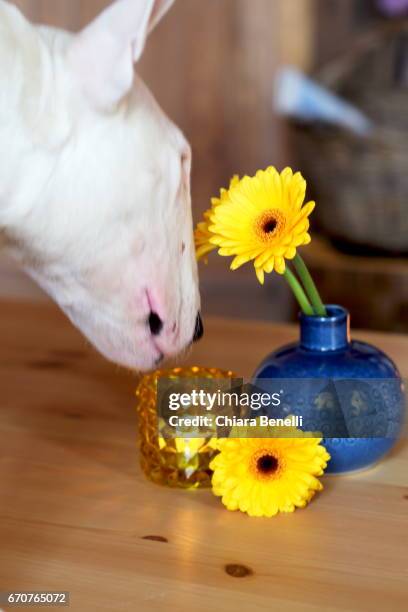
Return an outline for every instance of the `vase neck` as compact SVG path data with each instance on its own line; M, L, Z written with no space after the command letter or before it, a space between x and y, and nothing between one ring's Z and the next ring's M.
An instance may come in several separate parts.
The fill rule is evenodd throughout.
M339 306L329 304L326 308L328 317L300 315L300 343L302 347L307 350L320 351L324 352L341 350L346 348L350 341L350 334L349 315L348 311Z

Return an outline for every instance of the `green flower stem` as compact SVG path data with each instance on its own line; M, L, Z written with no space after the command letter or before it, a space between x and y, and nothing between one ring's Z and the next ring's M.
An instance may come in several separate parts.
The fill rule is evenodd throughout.
M297 253L293 261L296 270L300 278L308 296L313 307L315 314L319 316L327 316L326 309L321 299L320 295L304 261L301 256Z
M298 302L303 313L310 316L314 315L313 309L300 283L290 269L287 266L284 275Z

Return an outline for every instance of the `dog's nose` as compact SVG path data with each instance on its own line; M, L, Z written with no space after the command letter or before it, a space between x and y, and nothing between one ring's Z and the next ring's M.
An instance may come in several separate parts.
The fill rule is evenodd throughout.
M151 312L148 321L150 330L152 335L156 336L159 335L162 330L163 326L163 323L159 316L155 312Z
M194 331L193 342L196 342L201 339L204 333L204 328L200 313L198 313L196 320L195 329Z

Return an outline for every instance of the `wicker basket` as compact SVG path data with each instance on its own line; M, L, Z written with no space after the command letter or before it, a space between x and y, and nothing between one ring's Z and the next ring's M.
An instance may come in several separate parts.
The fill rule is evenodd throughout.
M374 135L369 139L362 139L335 128L315 124L311 126L294 125L295 149L303 172L312 185L319 202L317 209L318 220L322 228L331 238L348 245L357 245L392 253L408 253L408 23L402 23L370 33L363 39L344 57L328 66L319 74L317 80L356 105L373 121L376 127Z

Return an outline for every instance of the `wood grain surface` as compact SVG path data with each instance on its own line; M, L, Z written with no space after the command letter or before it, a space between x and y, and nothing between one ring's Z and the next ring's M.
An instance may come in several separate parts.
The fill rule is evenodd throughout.
M138 463L134 393L136 377L102 360L51 304L0 303L0 389L0 590L68 590L71 594L71 609L77 612L124 610L135 611L214 612L369 610L406 610L408 590L407 583L408 450L404 442L374 470L347 477L324 477L325 489L307 509L269 519L251 519L240 513L228 513L209 491L175 491L149 483L141 474ZM206 336L189 357L190 363L231 368L247 376L269 350L295 337L295 328L215 319L206 321ZM408 375L408 339L399 335L357 334L378 344L395 359L404 375Z

